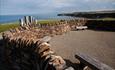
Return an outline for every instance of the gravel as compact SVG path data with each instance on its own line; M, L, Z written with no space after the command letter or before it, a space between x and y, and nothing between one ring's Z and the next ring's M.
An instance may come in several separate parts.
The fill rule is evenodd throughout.
M104 63L112 67L113 68L115 68L115 32L101 31L86 30L82 31L82 30L80 31L73 31L66 33L68 34L60 35L56 36L52 38L50 43L51 43L52 46L50 47L54 50L55 50L56 53L61 56L65 59L71 61L71 63L76 63L78 62L76 58L75 60L75 53L80 52L80 53L84 53L99 60Z

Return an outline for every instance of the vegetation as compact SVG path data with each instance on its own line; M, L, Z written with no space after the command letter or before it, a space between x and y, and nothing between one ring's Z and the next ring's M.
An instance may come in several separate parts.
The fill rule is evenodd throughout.
M19 26L18 22L13 22L15 23L10 23L0 24L0 32L2 32L8 30L12 28L15 28Z
M39 20L38 23L42 24L53 23L58 21L60 20Z
M103 18L100 20L107 21L115 21L115 18Z
M19 26L19 23L18 22L14 22L12 23L8 23L0 24L0 32L2 32L8 30L12 28L15 28ZM60 20L39 20L38 23L43 24L52 23L54 23ZM93 20L97 20L110 21L115 21L115 18L103 18L101 19L91 19Z
M99 21L97 20L109 21L115 21L115 18L111 18L107 17L108 18L103 18L91 19L88 20L96 20Z
M0 26L0 32L2 32L10 29L15 28L19 26L19 22L14 22L12 23L1 23ZM39 20L38 23L42 24L53 23L59 20Z

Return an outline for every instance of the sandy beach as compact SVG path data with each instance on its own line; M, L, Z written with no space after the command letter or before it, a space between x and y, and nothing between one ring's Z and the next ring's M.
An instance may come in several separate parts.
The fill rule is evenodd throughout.
M63 57L64 59L72 61L70 62L72 63L76 63L77 61L74 56L75 56L75 53L80 52L80 53L84 53L99 60L100 61L112 67L113 68L115 68L115 32L101 31L85 30L83 31L73 31L66 33L68 34L60 35L56 36L52 38L51 43L52 47L51 48L55 50L57 54Z

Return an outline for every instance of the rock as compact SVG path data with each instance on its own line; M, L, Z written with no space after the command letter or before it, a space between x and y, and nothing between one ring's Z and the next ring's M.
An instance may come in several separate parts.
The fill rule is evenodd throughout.
M73 67L69 67L64 70L75 70Z

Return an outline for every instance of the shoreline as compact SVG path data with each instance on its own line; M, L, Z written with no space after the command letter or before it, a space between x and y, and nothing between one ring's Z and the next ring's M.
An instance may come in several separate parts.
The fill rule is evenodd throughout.
M19 23L19 21L10 21L6 22L0 22L0 25L10 24ZM44 21L56 21L61 19L39 19L41 20L36 20L41 22Z
M0 25L4 25L11 24L16 24L20 22L17 21L14 21L10 22L5 22L1 23L0 21Z

